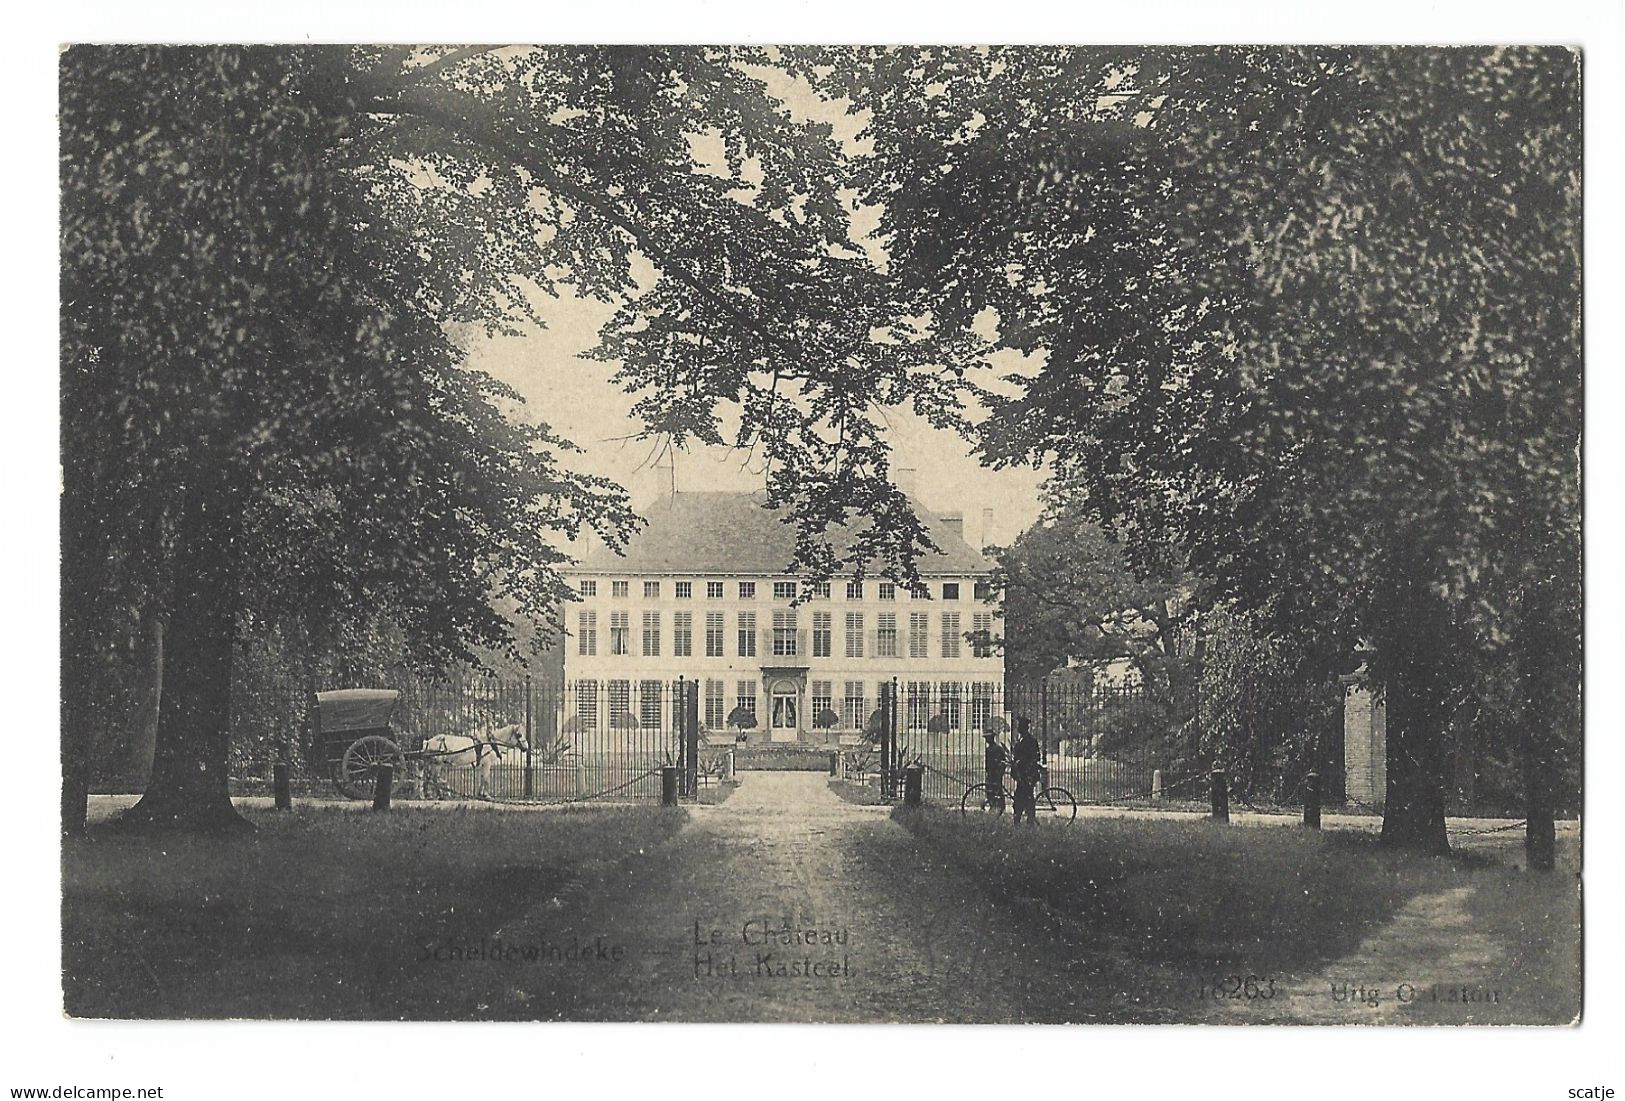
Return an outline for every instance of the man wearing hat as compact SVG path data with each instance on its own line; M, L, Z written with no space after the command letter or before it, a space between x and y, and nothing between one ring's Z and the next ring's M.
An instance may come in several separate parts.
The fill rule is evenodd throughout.
M1003 781L1007 759L1007 751L998 741L995 731L989 730L984 733L985 748L985 781L988 794L989 806L1002 815L1004 809L1004 794Z
M1015 821L1020 822L1025 813L1029 824L1036 824L1036 789L1042 775L1043 757L1041 746L1031 732L1029 719L1022 717L1016 720L1017 735L1014 741L1011 760L1011 770L1015 785L1014 803Z

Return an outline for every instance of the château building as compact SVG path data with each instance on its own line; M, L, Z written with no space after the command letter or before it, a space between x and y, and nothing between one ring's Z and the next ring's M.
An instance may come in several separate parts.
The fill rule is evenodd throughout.
M999 705L1004 661L992 645L995 609L986 586L992 563L964 539L962 516L915 509L939 551L918 564L923 587L918 593L879 577L839 578L815 587L798 603L803 583L785 570L793 555L794 529L757 494L684 491L656 504L623 555L600 547L567 571L581 599L567 610L564 709L579 730L614 728L622 721L646 728L664 723L671 685L680 677L701 683L701 724L719 734L739 708L757 718L746 732L753 741L817 742L860 729L879 701L882 684L896 681L904 699L919 700L899 720L923 729L929 708L957 729L981 729Z

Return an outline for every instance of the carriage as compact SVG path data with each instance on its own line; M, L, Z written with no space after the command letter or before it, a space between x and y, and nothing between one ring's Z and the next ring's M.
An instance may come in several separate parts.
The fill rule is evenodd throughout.
M354 799L367 798L378 766L391 765L396 775L404 778L408 756L389 723L401 693L387 689L343 689L316 693L312 717L313 736L320 758L328 766L335 786L342 795Z
M311 724L318 759L326 763L338 792L351 799L369 798L378 768L388 764L403 783L424 789L419 793L447 797L484 794L484 772L501 760L506 750L528 751L528 740L517 723L500 726L473 734L440 734L408 747L390 724L401 693L390 689L345 689L316 693ZM472 764L472 793L448 782L447 768L466 763Z

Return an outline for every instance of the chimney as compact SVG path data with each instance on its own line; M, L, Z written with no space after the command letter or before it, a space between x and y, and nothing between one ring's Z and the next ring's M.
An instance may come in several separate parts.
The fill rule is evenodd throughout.
M962 540L964 536L964 517L962 512L955 511L941 514L940 518L943 524L956 536Z
M980 537L980 549L986 549L993 544L992 536L993 518L993 508L983 508L982 513L982 519Z
M906 495L912 499L918 500L917 495L917 469L913 467L898 467L893 469L893 480L895 485Z

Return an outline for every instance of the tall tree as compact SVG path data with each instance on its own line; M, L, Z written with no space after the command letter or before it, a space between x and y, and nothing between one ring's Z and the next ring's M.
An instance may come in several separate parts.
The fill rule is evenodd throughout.
M1181 647L1182 631L1196 593L1195 585L1170 562L1153 576L1138 574L1125 551L1067 498L1064 488L1054 482L1048 487L1045 514L1010 546L997 550L993 584L1001 599L1006 675L1016 680L1034 681L1074 660L1086 663L1130 662L1148 692L1170 700L1184 696L1191 682L1192 656Z
M755 51L594 49L75 48L62 59L64 826L82 825L87 733L105 718L89 711L111 644L108 609L165 609L164 694L152 782L132 821L233 825L224 770L232 644L243 618L388 616L427 658L459 657L511 639L499 600L537 617L565 597L555 539L590 524L615 543L629 520L616 487L567 473L562 439L503 415L518 395L465 368L447 330L466 323L513 331L545 323L541 302L565 289L622 305L603 337L650 433L763 448L773 464L768 489L797 527L797 564L815 574L875 560L904 580L929 538L889 476L881 407L904 403L951 425L959 359L972 360L982 344L972 336L928 343L849 234L843 165L828 125L793 119L748 67L770 58ZM853 521L855 540L828 531Z
M1374 641L1389 700L1389 786L1383 838L1398 845L1444 848L1442 731L1483 661L1503 661L1508 643L1550 640L1547 683L1563 694L1578 650L1579 216L1578 58L1563 49L1013 49L814 51L797 57L809 78L865 116L873 151L857 174L865 201L884 206L880 226L894 270L941 329L966 332L993 316L1002 345L1041 355L1041 365L992 392L983 450L995 462L1050 460L1082 489L1088 512L1130 548L1175 543L1221 596L1344 651L1361 635Z
M150 783L130 822L224 828L241 825L226 794L232 647L243 616L388 614L424 656L444 659L509 642L509 626L492 601L510 597L525 615L541 617L565 594L558 539L591 524L613 542L630 519L614 486L567 472L557 459L565 445L544 427L515 425L498 406L518 395L465 367L443 328L441 284L409 243L375 230L377 215L366 208L367 173L334 170L333 160L353 136L350 121L313 107L308 90L345 56L337 51L206 48L73 48L62 57L64 828L83 826L85 774L110 608L158 606L166 612L163 697Z

